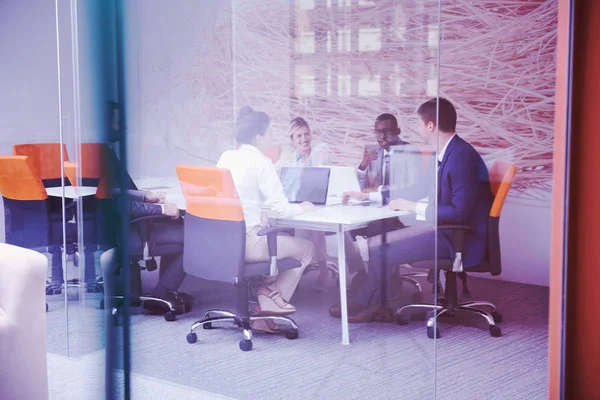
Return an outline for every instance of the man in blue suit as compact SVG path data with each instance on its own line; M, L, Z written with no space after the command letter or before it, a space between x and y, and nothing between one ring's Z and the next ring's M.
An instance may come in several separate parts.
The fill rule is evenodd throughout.
M428 171L429 177L418 184L399 191L396 199L389 201L389 194L383 193L384 203L394 210L408 211L417 215L417 220L424 221L407 228L388 233L386 245L382 245L380 235L369 242L369 268L367 281L349 301L349 322L391 321L391 314L379 306L382 265L383 259L387 267L435 258L436 237L435 233L436 199L437 203L437 225L458 224L470 226L474 229L466 234L462 258L465 271L483 262L487 246L487 221L493 198L490 187L488 169L480 156L474 148L455 133L457 115L454 106L445 98L430 100L422 104L417 111L419 118L419 133L426 144L434 144L436 140L439 151L433 158ZM453 231L439 228L437 238L437 257L453 259L455 255L452 247ZM339 308L334 305L329 311L334 316L339 316ZM437 192L433 175L437 171ZM427 197L427 201L419 202L422 197Z

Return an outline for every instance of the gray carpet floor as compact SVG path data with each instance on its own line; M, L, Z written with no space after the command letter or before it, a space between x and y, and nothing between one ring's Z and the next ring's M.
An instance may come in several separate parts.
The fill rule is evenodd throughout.
M134 308L131 320L133 373L138 376L240 399L365 399L543 399L547 398L548 288L472 277L469 285L474 299L493 301L503 314L502 337L492 338L484 321L474 316L460 315L439 324L441 338L433 341L427 337L424 322L413 322L405 327L390 323L350 324L351 346L342 346L340 320L329 317L327 310L339 294L332 279L325 293L312 292L314 272L303 278L293 301L298 311L293 317L300 327L300 338L291 341L280 335L255 334L253 351L242 353L237 347L242 332L231 326L210 330L198 330L198 342L190 346L185 339L191 325L207 308L220 307L233 309L232 288L187 277L181 289L196 296L194 310L171 323ZM65 338L70 338L69 355L80 359L95 354L102 354L104 325L103 312L98 309L100 294L85 294L81 303L75 290L69 289L68 330L65 326L64 296L48 296L47 343L49 353L66 354ZM401 295L392 305L408 303L413 289L406 284ZM144 275L146 285L152 285L157 273ZM425 293L432 287L424 282ZM426 293L425 299L430 301L431 295Z

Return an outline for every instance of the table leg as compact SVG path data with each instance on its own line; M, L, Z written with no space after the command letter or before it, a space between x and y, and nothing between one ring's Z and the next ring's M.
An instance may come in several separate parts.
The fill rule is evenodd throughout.
M389 286L388 279L388 271L386 267L387 261L386 251L384 251L385 244L387 243L387 232L385 226L381 234L381 244L380 248L381 254L381 265L378 267L381 268L381 281L380 294L381 296L380 301L380 305L383 310L388 309L388 290Z
M340 297L342 327L342 345L349 345L348 315L347 304L346 277L345 241L343 225L339 224L337 227L338 264Z

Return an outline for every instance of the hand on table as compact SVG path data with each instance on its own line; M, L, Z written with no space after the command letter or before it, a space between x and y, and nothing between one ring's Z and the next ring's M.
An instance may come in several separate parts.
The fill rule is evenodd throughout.
M164 192L146 192L144 195L144 201L149 203L153 203L164 204L166 199L166 193Z
M417 203L415 202L399 198L399 199L392 200L389 204L389 206L392 210L399 211L407 211L412 213L416 213L416 207Z
M166 215L174 219L176 219L180 217L180 213L178 208L175 204L171 203L164 203L163 208L164 206L164 215Z
M349 192L344 192L342 196L342 202L343 204L347 204L350 200L351 199L355 199L359 201L366 201L370 198L369 197L368 193L363 192L347 191Z
M316 207L315 206L313 203L309 202L304 202L300 203L301 208L302 206L303 212L307 212L312 210Z

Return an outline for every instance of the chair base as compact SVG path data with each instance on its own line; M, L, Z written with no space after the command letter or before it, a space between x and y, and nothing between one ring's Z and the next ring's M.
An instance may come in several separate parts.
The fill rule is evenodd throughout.
M161 298L150 296L134 296L136 295L130 297L130 304L133 306L143 306L145 302L155 302L165 306L167 310L164 315L165 320L169 322L176 320L176 315L180 315L191 311L191 305L186 303L178 304ZM113 306L111 312L114 322L117 323L118 321L119 310L125 298L124 296L112 296ZM105 299L103 298L100 303L100 308L105 309Z
M496 307L493 303L484 301L471 301L460 303L455 307L448 307L443 299L441 299L441 304L437 305L431 304L412 304L401 307L396 311L395 320L398 325L404 325L408 324L408 320L403 315L405 310L412 308L427 310L431 310L428 315L426 324L428 337L437 339L440 335L437 326L437 319L442 316L453 316L457 312L466 312L478 315L484 318L488 324L491 336L496 337L501 336L501 329L497 324L502 322L502 315L498 312ZM492 311L488 312L479 307L489 307Z
M212 309L205 312L204 318L193 323L186 338L191 345L197 341L197 335L194 331L201 326L205 329L212 329L214 323L231 323L243 329L243 338L239 343L240 350L244 351L248 351L252 349L252 342L253 334L251 326L252 322L260 320L270 320L281 324L285 324L290 327L286 330L282 331L289 340L298 338L298 327L292 319L284 316L262 315L243 317L235 313L221 309Z
M84 283L80 283L78 279L71 279L73 280L68 280L66 284L62 282L58 283L56 282L47 283L46 288L46 295L57 295L61 294L63 289L70 287L77 287L75 288L85 287L87 293L103 293L104 289L103 286L103 282L100 281Z

